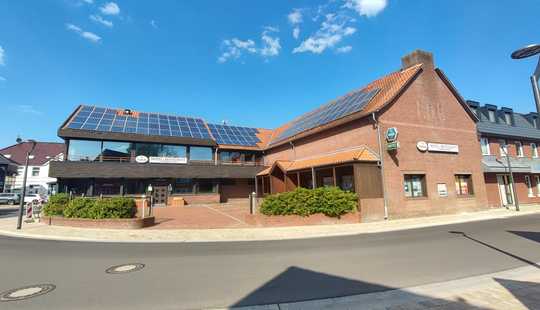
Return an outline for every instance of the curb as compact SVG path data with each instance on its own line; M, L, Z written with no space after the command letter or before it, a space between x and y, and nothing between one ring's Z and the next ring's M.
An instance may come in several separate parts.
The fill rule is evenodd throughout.
M307 228L304 226L297 226L273 228L245 228L227 229L227 233L234 229L235 235L241 235L241 238L225 236L221 238L211 237L201 237L207 230L161 230L167 232L176 231L180 235L187 232L197 236L191 237L165 240L153 239L104 239L38 234L5 230L0 229L0 235L19 238L30 239L47 240L81 242L114 243L200 243L223 242L242 242L271 241L288 240L309 239L330 237L351 236L357 235L390 232L456 224L500 219L538 214L540 210L533 210L531 211L522 211L518 214L514 213L505 213L482 217L483 218L473 218L463 217L458 219L445 221L437 223L432 222L428 223L414 224L407 227L405 222L404 227L376 227L362 231L361 229L355 230L330 232L328 231L316 232L316 226L308 226L314 231L310 232L305 232L301 235L261 236L249 237L249 233L246 233L246 229L251 231L259 229L267 229L265 232L269 231L276 232L276 230L292 230L296 231ZM365 223L357 224L340 224L343 225L358 225L360 229ZM216 229L211 229L212 232L220 232ZM463 215L470 215L475 213L466 213ZM76 228L79 229L89 229L87 228ZM152 230L159 233L159 230ZM135 232L130 229L130 233ZM235 233L244 231L244 233Z

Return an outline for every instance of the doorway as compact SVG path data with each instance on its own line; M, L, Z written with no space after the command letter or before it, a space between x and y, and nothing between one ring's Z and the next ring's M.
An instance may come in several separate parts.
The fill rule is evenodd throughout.
M156 186L154 187L153 196L153 205L156 206L165 206L167 205L168 195L168 187L166 186Z
M499 191L500 196L502 205L505 206L512 205L514 204L513 199L513 187L510 183L510 179L509 175L497 175L497 179L498 183Z

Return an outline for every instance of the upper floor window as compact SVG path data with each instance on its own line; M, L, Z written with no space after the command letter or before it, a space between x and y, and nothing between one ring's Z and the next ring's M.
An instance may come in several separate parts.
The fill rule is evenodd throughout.
M523 157L524 155L523 146L521 142L520 141L516 141L515 143L516 149L516 153L518 157Z
M527 188L528 195L529 197L533 197L533 189L530 177L529 175L525 175L525 181Z
M500 139L499 142L499 147L500 155L503 156L507 156L508 154L508 147L506 143L506 140L502 139Z
M505 114L504 112L504 116L505 122L507 125L512 125L512 117L511 113L506 112Z
M490 122L496 122L495 111L493 110L488 110L488 117Z
M538 128L537 118L535 116L532 120L533 126L536 128Z
M490 155L489 141L488 138L481 138L480 141L482 153L482 155Z
M232 151L233 152L228 151L224 151L220 153L220 160L224 162L239 163L241 162L241 153Z
M32 176L39 176L40 171L40 167L33 167L32 170Z
M213 159L213 155L212 148L208 147L199 147L191 146L190 149L190 160L201 161L210 161Z
M533 158L538 158L538 152L537 145L536 143L532 143L530 144L531 148L531 153Z
M69 140L68 156L68 160L73 161L98 161L101 154L102 148L102 141L78 140Z
M122 142L118 142L104 141L103 143L101 155L103 161L129 161L131 156L132 143Z

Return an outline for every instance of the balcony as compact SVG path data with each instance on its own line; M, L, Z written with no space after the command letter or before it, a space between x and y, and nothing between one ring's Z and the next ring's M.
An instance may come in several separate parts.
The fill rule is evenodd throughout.
M510 156L509 158L510 162L513 172L522 173L540 173L540 158L518 157ZM483 168L484 172L501 173L508 173L508 162L506 157L502 156L488 155L484 155L482 160Z

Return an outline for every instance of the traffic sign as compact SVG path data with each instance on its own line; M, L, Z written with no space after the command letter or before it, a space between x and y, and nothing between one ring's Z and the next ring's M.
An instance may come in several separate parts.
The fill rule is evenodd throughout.
M399 142L395 141L396 142L391 142L387 143L387 150L389 151L393 151L399 149Z
M387 142L395 142L397 139L398 135L398 131L396 127L391 127L389 128L388 128L385 135Z

